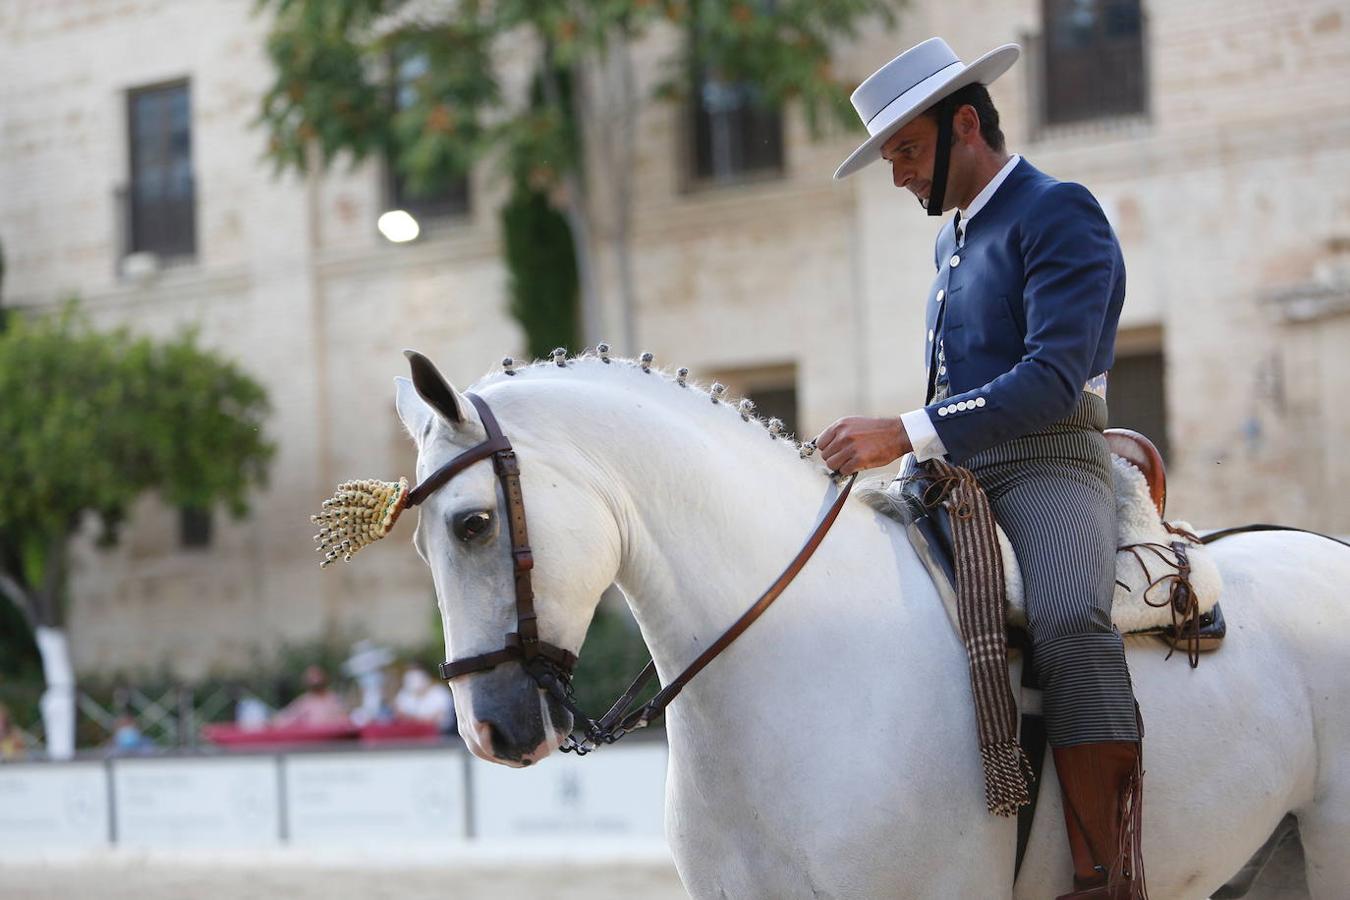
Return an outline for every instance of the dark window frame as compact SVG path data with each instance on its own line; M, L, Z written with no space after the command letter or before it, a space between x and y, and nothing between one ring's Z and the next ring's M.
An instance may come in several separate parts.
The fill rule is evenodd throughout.
M198 550L211 547L213 534L213 518L211 509L191 506L181 506L179 510L179 545L185 549Z
M1170 457L1170 428L1166 391L1168 368L1166 355L1161 345L1151 347L1146 344L1123 346L1128 341L1122 340L1118 344L1114 362L1108 376L1107 399L1109 427L1124 427L1144 433L1156 446L1165 461Z
M127 186L123 194L124 254L150 253L162 260L191 260L197 256L196 190L192 148L193 125L191 79L184 78L129 89L126 93L128 168ZM183 94L184 116L183 151L178 153L178 139L172 110L163 114L153 130L151 143L160 158L156 164L147 162L143 116L148 116L147 106L162 95ZM173 104L172 96L163 103Z
M728 82L710 77L698 61L697 44L699 39L698 4L694 4L687 36L689 43L689 96L685 105L682 147L685 191L779 180L787 175L786 122L783 106L759 103L757 86L749 82ZM710 103L724 105L722 110L709 110ZM758 0L763 4L772 6L772 0Z
M759 105L753 98L754 86L743 83L729 84L708 79L695 73L688 110L686 147L689 185L694 188L724 186L780 179L786 175L785 128L781 109ZM703 100L708 93L723 91L726 105L723 110L713 112Z
M1151 85L1149 59L1149 26L1147 13L1141 0L1040 0L1042 30L1031 42L1035 48L1034 66L1030 67L1038 132L1055 133L1147 119L1151 114Z

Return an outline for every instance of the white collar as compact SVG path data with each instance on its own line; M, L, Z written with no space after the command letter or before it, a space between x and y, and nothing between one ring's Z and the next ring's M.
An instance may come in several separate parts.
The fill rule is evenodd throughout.
M960 209L960 223L966 223L980 211L992 197L1021 159L1019 155L1013 154L1005 164L971 202L969 207Z

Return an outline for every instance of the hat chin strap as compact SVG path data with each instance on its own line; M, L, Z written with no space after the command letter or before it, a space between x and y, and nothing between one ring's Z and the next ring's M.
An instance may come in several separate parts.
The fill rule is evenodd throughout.
M939 102L937 107L938 133L935 154L933 179L927 206L927 215L932 216L942 216L951 152L951 142L954 113L953 99L950 95Z

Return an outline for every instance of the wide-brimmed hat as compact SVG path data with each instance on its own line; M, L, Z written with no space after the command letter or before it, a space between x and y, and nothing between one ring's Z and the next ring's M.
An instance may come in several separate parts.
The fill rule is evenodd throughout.
M1005 44L987 53L969 65L962 62L943 39L935 37L918 44L887 63L866 79L851 95L851 101L869 132L869 138L851 154L835 172L834 179L841 179L879 159L881 146L900 129L945 97L972 83L989 84L1006 71L1019 57L1021 50L1017 44Z

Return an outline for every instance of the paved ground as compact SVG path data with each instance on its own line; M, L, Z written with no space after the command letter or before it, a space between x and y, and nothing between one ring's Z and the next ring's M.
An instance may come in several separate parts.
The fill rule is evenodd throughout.
M4 900L66 900L73 897L106 900L420 900L619 900L687 900L672 865L661 864L511 867L503 864L436 867L377 868L286 864L189 864L127 860L66 865L0 866L0 897ZM1247 898L1251 900L1304 900L1308 897L1297 843L1281 848Z
M11 900L69 900L73 898L107 900L356 900L489 900L687 900L672 866L651 865L624 867L546 869L538 866L516 871L499 867L447 869L416 867L400 870L362 868L273 866L243 867L117 863L96 865L0 867L0 897Z

